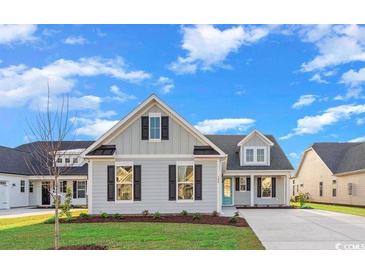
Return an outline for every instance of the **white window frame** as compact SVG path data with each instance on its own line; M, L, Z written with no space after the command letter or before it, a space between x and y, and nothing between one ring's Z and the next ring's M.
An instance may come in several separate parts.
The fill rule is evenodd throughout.
M176 163L176 202L181 203L185 203L194 202L195 200L195 162L193 161L179 161L177 162ZM179 199L178 190L179 181L178 180L178 167L181 166L192 166L193 168L193 178L192 182L193 186L193 192L192 199ZM188 183L186 182L179 182L182 183Z
M249 177L244 176L243 177L239 177L239 192L245 192L249 191L247 189L247 178ZM242 190L242 185L246 186L244 188L246 189Z
M62 157L58 157L56 163L58 164L62 164L63 162L63 158Z
M86 199L87 193L87 181L85 181L79 180L81 181L76 181L76 199ZM79 183L80 183L83 182L85 183L85 197L81 198L79 196ZM67 187L66 185L66 189L67 191Z
M149 128L148 132L149 136L149 141L152 142L159 142L161 141L161 133L162 135L161 127L162 123L161 125L161 113L149 113ZM160 133L159 131L159 136L160 138L151 138L151 118L155 118L158 117L160 122L159 129Z
M26 191L26 185L25 180L20 180L20 193L25 193ZM24 189L24 191L21 190Z
M272 181L273 177L269 176L265 176L261 177L261 198L264 199L270 199L274 198L272 196L272 189L273 183ZM269 178L271 179L270 196L264 197L263 194L263 178Z
M267 157L268 152L267 151L267 147L263 146L245 146L243 149L244 153L243 157L243 161L244 165L267 165ZM259 149L263 149L264 151L264 161L257 162L257 150ZM247 161L246 154L248 149L253 149L253 161Z
M116 162L115 165L115 203L133 203L134 201L134 166L134 162L129 162L129 161L127 162ZM132 177L131 181L132 189L131 200L118 200L117 197L117 185L121 183L118 183L117 180L117 168L121 166L131 166L132 168ZM125 182L124 184L126 184Z

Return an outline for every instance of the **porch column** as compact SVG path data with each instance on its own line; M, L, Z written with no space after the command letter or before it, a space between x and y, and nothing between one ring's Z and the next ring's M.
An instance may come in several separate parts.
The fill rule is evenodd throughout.
M289 206L290 204L290 184L289 175L285 175L284 179L285 183L286 195L285 200L286 198L286 205Z
M254 175L250 175L251 186L250 193L250 206L253 207L254 205L254 194L255 186Z

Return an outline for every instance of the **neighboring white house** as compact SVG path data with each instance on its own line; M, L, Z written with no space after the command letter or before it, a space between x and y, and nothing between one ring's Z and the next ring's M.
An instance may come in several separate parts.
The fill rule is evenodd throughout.
M293 168L273 136L263 134L256 130L247 135L204 135L163 102L157 96L152 95L91 145L81 154L88 162L88 206L90 214L97 214L102 212L115 213L138 214L145 210L152 212L158 211L162 213L177 213L183 210L193 212L210 213L214 211L220 212L223 206L245 206L249 207L262 206L289 206L289 176Z
M15 148L9 148L0 146L0 209L7 209L16 207L35 206L52 206L53 202L50 194L54 189L53 177L45 172L39 172L36 174L28 167L26 159L31 159L32 151L36 146L32 143L28 143ZM70 166L66 173L60 177L60 185L61 199L63 202L67 186L71 187L73 196L72 203L75 206L86 206L87 202L87 164L79 155L93 142L87 141L64 141L61 146L63 150L59 151L60 157L57 164L59 166Z

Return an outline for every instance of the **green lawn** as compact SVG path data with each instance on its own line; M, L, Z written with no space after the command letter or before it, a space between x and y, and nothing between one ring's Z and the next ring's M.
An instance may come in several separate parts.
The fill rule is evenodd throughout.
M308 205L312 207L312 208L324 210L331 211L348 214L356 215L365 217L365 208L358 207L354 207L337 205L332 205L313 203L305 203ZM299 205L298 203L292 203L292 205L296 206L300 206Z
M82 224L61 224L61 246L78 245L88 245L93 244L107 246L108 249L223 249L227 250L240 249L263 249L262 245L250 228L245 228L229 226L186 224L156 223L86 223ZM53 225L42 223L48 216L38 216L10 219L0 219L0 249L48 249L53 247Z

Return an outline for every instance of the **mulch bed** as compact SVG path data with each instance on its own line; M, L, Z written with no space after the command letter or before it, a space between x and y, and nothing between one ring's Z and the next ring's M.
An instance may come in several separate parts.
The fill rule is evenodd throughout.
M105 250L107 249L106 246L90 245L83 245L79 246L75 245L76 246L64 246L59 248L59 250Z
M77 217L66 223L95 223L116 222L142 222L165 223L186 223L197 224L220 225L227 225L239 227L248 227L247 223L244 218L237 217L237 223L230 223L230 217L215 216L209 215L201 215L201 220L193 220L193 217L190 215L185 216L179 215L164 215L159 219L155 219L151 216L144 216L140 215L132 216L128 215L124 215L120 218L117 218L110 216L106 218L103 218L99 216L90 216L86 218ZM67 222L61 218L60 222L65 223Z

